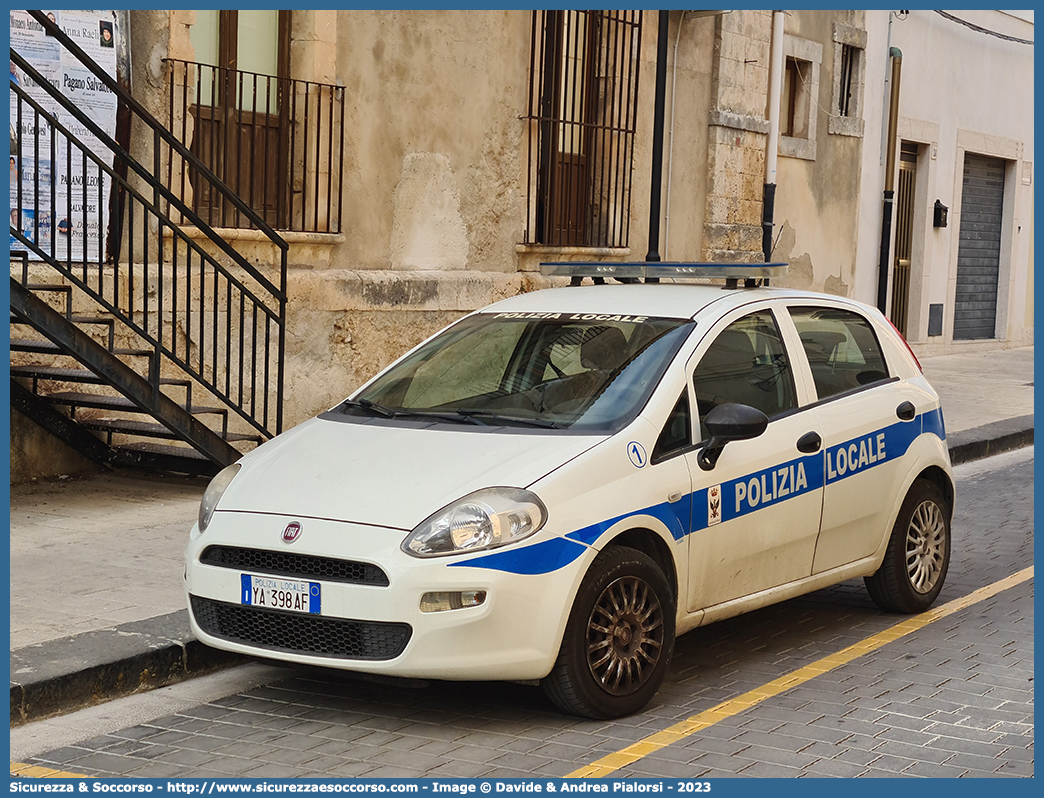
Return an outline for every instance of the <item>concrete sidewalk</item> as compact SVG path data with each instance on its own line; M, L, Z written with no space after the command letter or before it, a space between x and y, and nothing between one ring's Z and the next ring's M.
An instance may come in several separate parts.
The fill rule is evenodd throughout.
M206 480L118 473L77 480L62 480L11 488L11 725L15 725L205 672L242 659L201 645L189 633L182 586L182 553ZM996 352L970 352L922 359L925 374L941 396L951 457L955 464L1033 443L1033 347Z

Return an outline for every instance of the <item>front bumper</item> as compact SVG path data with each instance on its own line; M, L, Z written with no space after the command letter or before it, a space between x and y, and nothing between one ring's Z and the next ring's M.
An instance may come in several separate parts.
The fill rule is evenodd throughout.
M204 535L194 528L186 553L186 590L192 630L199 640L216 648L292 662L401 677L458 680L528 680L546 677L555 662L576 587L595 551L547 574L521 574L476 567L460 567L462 556L422 559L405 554L399 547L406 531L317 519L237 512L217 512ZM243 574L265 575L263 571L202 563L199 558L210 545L348 560L380 567L389 583L332 581L303 573L292 578L319 582L321 590L321 615L254 608L240 604ZM436 612L419 611L423 593L485 590L487 600L480 606ZM291 545L282 542L281 533L292 520L302 523L301 537Z

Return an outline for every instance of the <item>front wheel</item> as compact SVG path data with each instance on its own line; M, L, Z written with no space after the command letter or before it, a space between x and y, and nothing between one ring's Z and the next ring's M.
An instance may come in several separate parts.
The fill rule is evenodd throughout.
M612 547L599 554L582 582L568 620L559 656L552 671L542 682L543 690L553 702L565 711L595 719L615 718L633 713L649 702L661 685L673 650L675 627L675 600L668 581L654 561L642 552L624 547Z
M951 544L950 523L950 509L938 487L933 483L922 479L914 482L902 505L894 527L882 565L874 575L865 578L865 584L872 599L880 608L889 611L909 613L923 612L931 606L941 591L948 568Z

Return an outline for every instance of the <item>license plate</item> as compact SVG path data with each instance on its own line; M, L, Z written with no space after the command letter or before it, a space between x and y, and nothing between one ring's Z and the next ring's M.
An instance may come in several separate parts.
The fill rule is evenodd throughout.
M272 576L258 576L241 574L241 604L260 608L275 609L304 613L321 614L321 589L319 583Z

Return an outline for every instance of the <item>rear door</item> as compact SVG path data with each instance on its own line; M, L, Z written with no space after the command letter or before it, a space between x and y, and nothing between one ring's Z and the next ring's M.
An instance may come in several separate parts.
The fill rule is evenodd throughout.
M819 573L873 554L887 530L893 503L905 475L901 460L921 428L915 403L923 395L890 372L872 322L854 309L806 303L788 306L810 368L817 400L813 409L824 435L824 487L822 521L812 572Z

